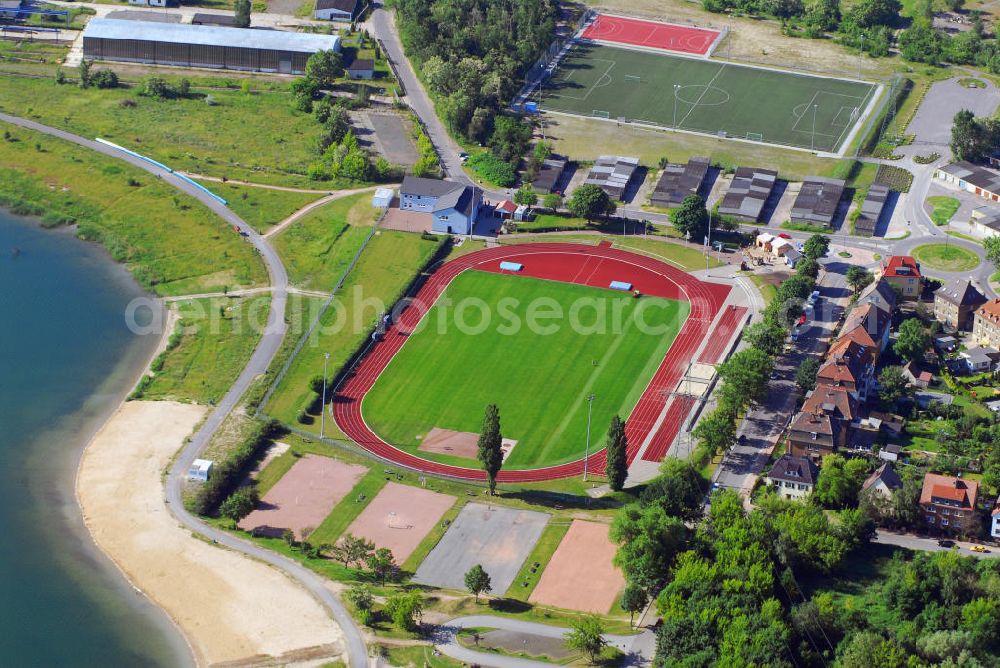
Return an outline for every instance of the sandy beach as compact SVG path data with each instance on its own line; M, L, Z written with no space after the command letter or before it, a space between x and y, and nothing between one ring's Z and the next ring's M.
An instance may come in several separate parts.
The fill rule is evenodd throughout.
M195 538L171 517L164 502L163 471L205 413L206 407L176 402L125 402L90 442L83 456L77 480L77 493L86 525L98 546L113 560L135 587L164 609L185 635L199 665L224 663L247 665L281 657L288 661L341 656L343 649L341 630L317 601L290 579L269 566Z

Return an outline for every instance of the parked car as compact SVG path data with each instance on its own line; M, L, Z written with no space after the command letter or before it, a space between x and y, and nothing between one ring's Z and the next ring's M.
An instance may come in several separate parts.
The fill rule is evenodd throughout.
M784 232L780 232L777 236L784 239L791 240L792 239L791 235L788 234Z
M986 548L986 547L976 544L978 545L974 545L970 548L973 552L982 553L988 553L991 551Z
M796 322L796 327L802 326L803 325L807 322L807 318L806 315L800 315Z
M951 548L955 546L955 541L948 539L940 539L936 542L940 547Z
M815 301L819 299L820 295L820 291L816 290L811 293L809 298L811 301Z

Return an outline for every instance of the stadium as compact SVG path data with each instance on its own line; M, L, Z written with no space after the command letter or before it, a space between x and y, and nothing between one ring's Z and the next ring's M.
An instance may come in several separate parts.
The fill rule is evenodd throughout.
M339 428L366 451L386 461L422 472L468 480L484 479L474 448L484 410L489 403L498 404L507 453L500 482L540 481L580 475L586 466L596 474L604 469L603 440L613 414L627 417L628 459L657 463L666 455L700 397L683 389L692 363L711 364L722 360L746 317L745 307L725 306L731 287L701 280L653 257L612 248L610 244L533 243L491 248L466 254L439 267L336 388L332 412ZM505 332L511 321L524 324L534 308L570 312L580 303L587 304L582 327L533 328L524 325ZM590 330L602 306L621 315L624 327ZM455 326L460 310L468 303L475 304L465 321L466 327ZM482 314L505 312L509 317L500 324ZM633 325L639 313L648 329Z
M724 32L603 15L595 20L585 25L546 71L529 97L540 110L659 127L817 151L836 152L843 150L853 132L868 115L881 86L854 79L828 77L721 61L710 58Z

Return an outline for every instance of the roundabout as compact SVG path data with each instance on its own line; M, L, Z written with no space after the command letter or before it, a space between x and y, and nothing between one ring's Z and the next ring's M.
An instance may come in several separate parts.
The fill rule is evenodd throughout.
M953 273L958 272L967 272L977 268L980 264L980 259L976 253L960 246L948 243L930 243L917 246L912 249L911 253L914 258L923 268Z

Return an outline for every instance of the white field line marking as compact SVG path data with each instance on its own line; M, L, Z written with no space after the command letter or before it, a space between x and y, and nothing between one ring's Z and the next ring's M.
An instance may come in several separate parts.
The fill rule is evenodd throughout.
M718 71L706 85L702 93L692 107L676 126L683 127L684 123L689 116L694 111L719 75L723 72L727 65L723 64Z

